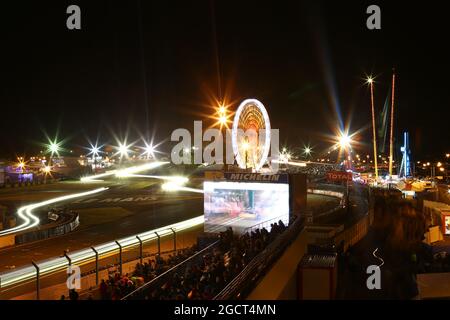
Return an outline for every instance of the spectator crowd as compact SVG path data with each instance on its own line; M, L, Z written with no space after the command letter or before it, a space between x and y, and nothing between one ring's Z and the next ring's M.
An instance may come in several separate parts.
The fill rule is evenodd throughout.
M159 300L212 299L235 277L245 268L253 258L261 252L279 235L287 228L281 220L277 223L271 224L270 231L264 228L240 235L234 235L231 227L220 234L220 241L205 252L199 253L196 245L169 256L165 259L159 256L148 262L137 264L133 273L120 276L118 273L110 276L108 280L102 280L99 289L101 300L118 300L145 284L145 286L133 294L132 298L137 299ZM166 271L176 266L173 270L163 275Z

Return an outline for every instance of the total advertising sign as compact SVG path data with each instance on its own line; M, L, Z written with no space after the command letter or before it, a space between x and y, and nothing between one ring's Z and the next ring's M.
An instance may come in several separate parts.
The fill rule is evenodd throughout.
M331 171L327 173L327 179L328 181L337 182L348 181L352 181L352 174L351 172L339 171Z

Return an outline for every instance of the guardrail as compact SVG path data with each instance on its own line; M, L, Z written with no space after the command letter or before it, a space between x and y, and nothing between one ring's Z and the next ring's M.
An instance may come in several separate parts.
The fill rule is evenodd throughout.
M304 220L297 218L290 225L287 230L282 233L249 263L221 292L214 297L214 300L243 299L255 286L255 284L258 280L272 264L296 238L301 230L304 226Z
M70 232L76 229L79 225L79 217L78 213L74 212L70 212L67 214L65 213L64 220L60 222L56 222L45 225L40 228L35 228L35 230L25 231L20 233L15 236L15 244L22 244L28 242L40 240L62 235Z
M45 275L55 274L66 269L68 267L75 264L79 266L90 263L95 262L98 275L98 261L107 257L118 254L121 260L121 254L123 250L139 246L141 259L143 245L151 241L157 240L159 246L161 238L172 235L174 239L174 246L176 250L176 233L203 224L205 219L202 215L194 218L142 233L95 246L88 249L83 249L70 253L66 253L61 257L48 259L36 263L32 261L32 265L22 267L12 271L4 272L0 274L0 289L35 279L37 283L37 290L39 293L39 277Z

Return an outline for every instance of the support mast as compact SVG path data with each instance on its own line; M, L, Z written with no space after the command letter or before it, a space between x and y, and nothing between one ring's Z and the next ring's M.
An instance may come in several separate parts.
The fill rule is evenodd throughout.
M373 79L371 79L369 83L370 83L371 99L372 122L373 134L373 141L374 157L375 175L377 182L378 180L378 175L377 156L376 136L375 116L374 103L373 84Z
M395 87L395 69L393 69L392 81L391 100L391 110L390 137L390 143L389 164L389 176L392 177L393 169L393 145L394 141L393 141L394 121L394 107Z

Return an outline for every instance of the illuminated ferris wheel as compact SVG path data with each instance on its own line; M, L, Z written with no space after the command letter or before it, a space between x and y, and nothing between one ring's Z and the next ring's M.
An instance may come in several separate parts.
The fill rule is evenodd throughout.
M270 148L270 122L267 111L263 104L258 99L246 99L239 105L234 118L232 130L232 141L233 151L240 169L252 168L256 170L260 170L267 160Z

